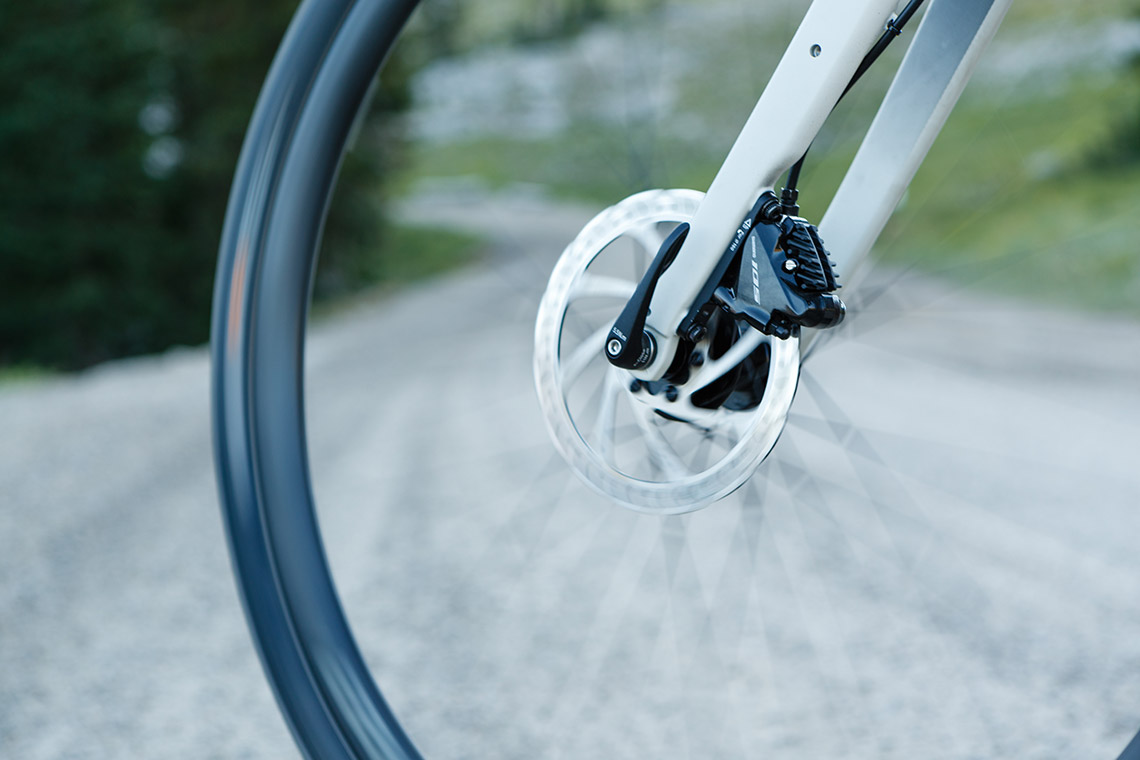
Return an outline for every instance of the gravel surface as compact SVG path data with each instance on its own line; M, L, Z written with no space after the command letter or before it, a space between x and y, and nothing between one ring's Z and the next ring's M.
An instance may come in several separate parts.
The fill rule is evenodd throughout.
M587 757L1114 758L1140 723L1140 467L1140 325L1108 325L1080 315L1007 307L911 277L864 298L861 315L812 359L784 439L757 477L735 497L687 518L637 516L602 502L568 474L547 443L530 385L531 321L542 282L559 248L589 213L519 192L492 200L442 193L403 210L424 219L443 208L458 224L498 226L500 236L481 266L402 293L364 302L314 327L309 359L311 437L323 525L350 617L392 703L429 757ZM248 640L226 558L211 469L206 355L194 350L104 366L77 376L0 387L0 758L281 758L295 754Z

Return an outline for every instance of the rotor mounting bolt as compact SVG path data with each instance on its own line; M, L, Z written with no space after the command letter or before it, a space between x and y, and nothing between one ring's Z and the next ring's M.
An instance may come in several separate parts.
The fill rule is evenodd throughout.
M611 356L618 356L621 352L623 347L621 341L615 338L612 339L607 342L607 353Z
M636 393L640 391L643 387L642 382L638 379L633 379L630 383L629 388L630 392Z
M670 385L665 388L665 396L667 401L671 402L675 402L679 396L679 392L676 386Z
M705 357L702 353L698 352L694 352L690 358L690 365L694 367L699 367L703 365L705 361Z

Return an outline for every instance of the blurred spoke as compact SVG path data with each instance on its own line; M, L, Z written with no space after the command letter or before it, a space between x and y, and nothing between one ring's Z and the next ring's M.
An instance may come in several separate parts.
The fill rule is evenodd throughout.
M683 478L692 474L691 470L680 458L663 435L661 429L656 423L654 413L636 402L631 404L635 410L635 417L643 434L643 439L653 461L661 470L663 475L666 479L675 480Z
M707 361L693 377L687 385L694 390L706 386L734 368L760 346L767 338L761 333L752 329L748 329L729 350L715 360Z
M655 256L667 235L660 230L657 225L650 227L639 227L630 231L628 234L636 241L641 248L651 256Z
M583 341L573 352L566 361L562 362L562 379L563 388L568 388L574 384L591 362L600 358L606 336L610 329L610 325L603 325Z
M595 426L595 431L599 453L606 461L613 462L617 398L621 392L622 382L621 374L617 368L612 367L607 371Z
M578 280L569 297L569 303L581 298L596 297L603 297L627 299L631 297L636 287L636 283L620 278L602 275L584 274Z

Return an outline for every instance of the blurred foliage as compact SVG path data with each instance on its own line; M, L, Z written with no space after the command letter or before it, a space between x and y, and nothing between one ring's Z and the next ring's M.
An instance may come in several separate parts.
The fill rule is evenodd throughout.
M496 0L490 3L473 3L468 0L424 0L412 21L411 28L421 40L418 51L434 58L461 54L483 46L549 41L573 36L594 22L634 15L663 7L667 0Z
M519 19L512 31L512 36L518 41L522 42L546 40L560 37L580 30L590 23L598 21L606 17L611 11L610 3L605 0L542 0L531 3L524 17Z
M1118 314L1140 315L1140 219L1135 212L1140 184L1140 63L1121 71L1101 66L1114 55L1052 66L1052 49L1066 45L1100 45L1137 0L1110 0L1092 5L1056 0L1015 3L995 45L1003 48L1005 67L985 63L961 100L876 247L876 259L897 267L916 267L962 285L1040 303L1051 302ZM567 113L562 131L532 136L501 131L493 121L485 132L413 145L404 184L481 181L492 189L522 183L545 188L552 196L587 200L604 206L647 186L707 188L799 18L750 15L710 17L664 13L638 24L608 23L605 30L626 41L627 58L598 55L601 45L590 47L593 57L566 76L559 103ZM838 108L816 141L800 187L805 216L820 219L862 139L892 72L890 65L873 71ZM629 70L645 73L644 83L675 89L676 100L644 109L647 118L599 118L598 102L612 102L640 81L621 77ZM515 51L515 66L567 59L556 44ZM658 49L682 61L672 81ZM637 47L642 34L662 45Z
M1091 153L1091 163L1097 168L1107 170L1140 164L1140 97L1135 104L1124 111L1117 120L1109 137ZM1140 91L1140 52L1131 57L1126 75ZM1140 23L1140 5L1132 11L1131 17Z
M164 242L158 229L170 203L165 185L145 177L142 162L151 140L137 125L138 113L149 97L148 68L156 53L141 19L123 2L85 3L66 0L48 0L36 4L8 3L0 8L0 190L0 362L22 359L50 363L89 361L103 354L147 346L154 340L144 322L163 319L162 282L178 282L185 274L176 258L163 255Z
M203 342L207 337L214 262L232 174L243 135L264 76L295 7L294 0L207 2L200 0L43 0L0 5L0 232L0 365L27 362L64 369L85 366L108 358ZM328 293L350 289L379 275L377 241L383 229L378 207L379 189L391 156L380 155L382 119L371 118L343 170L328 229L317 289ZM373 104L373 115L406 105L405 72L397 65Z
M295 0L209 2L182 0L43 0L0 4L0 286L0 366L80 367L108 358L205 341L217 241L238 149L262 80L294 8ZM505 41L536 41L574 33L599 19L616 23L661 5L663 0L498 0L487 5L456 0L426 0L387 71L368 120L341 174L318 274L317 295L345 293L377 279L402 280L404 261L380 256L380 238L405 234L383 225L384 179L405 162L403 152L380 147L400 144L395 120L383 117L407 106L409 71L430 60ZM592 122L553 144L488 137L473 143L428 146L410 158L413 176L471 174L495 181L536 181L567 195L619 198L627 178L601 143L654 147L653 157L666 163L671 184L705 185L723 151L662 135L635 143ZM1040 210L1072 194L1074 184L1088 183L1087 197L1100 199L1104 175L1134 172L1140 164L1140 102L1122 115L1106 138L1100 101L1074 105L1075 86L1035 104L1008 108L991 141L1000 148L1017 131L1020 145L1037 145L1040 132L1081 115L1071 147L1045 145L1001 176L1026 180L1017 196ZM958 200L943 192L922 203L923 223L906 227L931 231L921 245L899 246L930 252L949 239L956 249L979 248L963 236ZM992 104L966 102L927 164L937 169L940 155L957 155L959 143L974 146L962 156L980 155L977 132L955 137L954 123L993 113ZM703 112L722 113L721 107L701 101L727 88L708 88L709 72L698 66L682 83L684 99ZM1042 177L1039 165L1088 157L1092 141L1099 141L1083 176ZM1086 13L1060 0L1016 6L1028 24L1057 12ZM1024 247L1026 234L996 223L968 225L963 229ZM758 59L755 31L744 30L750 44L720 44L722 51L749 50L749 60ZM995 174L992 163L977 162L980 182ZM1134 91L1140 88L1140 58L1130 68ZM828 160L819 159L819 175L831 174ZM835 146L830 155L849 158L846 147Z

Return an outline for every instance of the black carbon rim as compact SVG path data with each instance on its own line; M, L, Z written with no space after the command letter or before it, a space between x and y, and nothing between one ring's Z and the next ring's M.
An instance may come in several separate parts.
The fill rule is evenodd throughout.
M415 4L415 0L306 0L295 16L265 84L248 131L230 197L215 286L212 332L214 441L217 473L232 560L248 621L279 704L302 751L311 758L420 758L375 685L351 634L329 573L314 512L304 429L302 371L304 333L311 278L326 209L349 131L377 70Z

